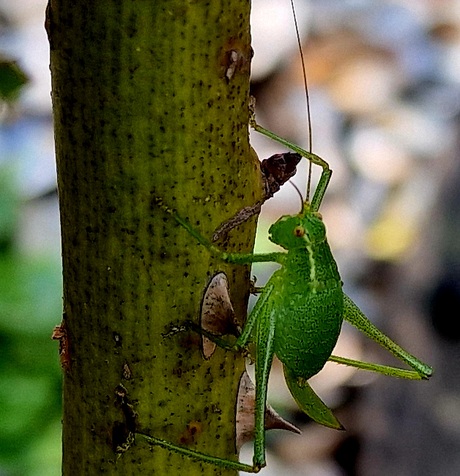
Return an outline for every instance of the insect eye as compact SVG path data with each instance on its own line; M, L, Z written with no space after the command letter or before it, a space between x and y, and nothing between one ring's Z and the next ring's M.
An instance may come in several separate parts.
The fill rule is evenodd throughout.
M298 225L295 229L294 227L294 236L299 237L303 237L305 234L305 229L303 227L299 226Z

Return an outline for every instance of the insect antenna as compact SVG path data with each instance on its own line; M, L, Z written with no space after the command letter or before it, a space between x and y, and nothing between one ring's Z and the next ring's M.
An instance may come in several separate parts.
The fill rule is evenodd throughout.
M300 198L301 204L301 211L303 210L304 204L303 197L299 189L294 182L290 180L289 183L294 187L298 194Z
M311 154L313 147L312 140L312 126L310 104L310 98L308 88L308 83L307 79L305 63L301 41L297 17L295 9L294 0L291 0L291 7L295 28L297 42L300 56L302 69L307 111L308 130L309 146L308 150ZM312 167L312 163L313 162L309 161L309 166L307 184L306 201L309 201L310 197L311 183Z

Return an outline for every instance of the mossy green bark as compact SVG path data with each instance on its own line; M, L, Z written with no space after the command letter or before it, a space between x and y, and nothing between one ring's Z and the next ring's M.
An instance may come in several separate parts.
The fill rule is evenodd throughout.
M249 0L186 1L182 0L118 0L69 2L61 0L49 0L47 26L50 42L58 182L61 216L64 289L64 325L68 338L68 364L64 374L63 475L113 474L203 475L235 473L191 460L131 438L135 429L217 456L235 459L235 408L238 383L244 364L240 356L218 349L209 362L200 354L199 337L188 331L165 336L173 325L199 319L200 305L206 285L217 271L227 272L237 318L244 319L248 294L249 268L224 265L216 260L155 204L154 197L160 197L208 237L220 223L259 198L261 191L259 166L250 153L247 133L250 65ZM256 224L253 220L232 233L227 250L251 251Z

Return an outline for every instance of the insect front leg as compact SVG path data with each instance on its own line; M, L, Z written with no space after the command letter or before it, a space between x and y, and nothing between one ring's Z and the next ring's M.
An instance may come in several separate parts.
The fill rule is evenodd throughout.
M262 161L260 165L263 185L263 197L253 205L245 207L238 212L232 217L220 225L213 234L212 241L215 242L226 237L231 230L246 221L251 217L260 213L262 205L276 193L286 181L295 175L297 165L301 159L300 154L294 153L284 153L282 154L276 154Z
M258 132L292 150L308 160L312 163L322 167L323 170L321 176L310 204L310 209L313 211L318 211L325 194L332 175L332 171L326 161L314 153L307 151L261 126L256 121L254 112L251 110L250 123L251 127Z

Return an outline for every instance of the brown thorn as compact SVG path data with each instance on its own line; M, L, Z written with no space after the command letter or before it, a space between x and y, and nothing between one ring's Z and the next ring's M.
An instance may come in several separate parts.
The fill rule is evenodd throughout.
M239 450L243 444L253 439L255 431L254 415L255 409L255 387L247 372L245 370L241 377L239 387L237 402L236 425L236 447ZM284 419L268 404L265 411L265 430L276 429L281 429L290 431L295 433L300 434L301 430L294 425Z
M235 324L234 318L235 316L229 293L227 276L223 272L219 272L212 278L205 291L202 303L201 312L201 320L200 324L202 329L215 335L220 336L234 332ZM205 359L209 359L213 354L216 348L216 344L202 334L202 351Z

